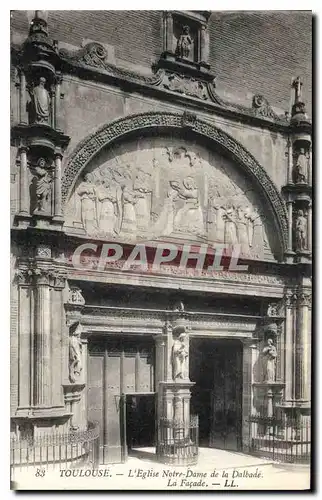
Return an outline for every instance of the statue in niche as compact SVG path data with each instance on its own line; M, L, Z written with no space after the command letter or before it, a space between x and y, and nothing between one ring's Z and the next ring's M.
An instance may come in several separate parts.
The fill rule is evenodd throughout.
M302 250L306 250L307 248L307 220L304 214L303 210L299 210L297 214L295 226L296 245L296 249L300 251Z
M295 168L296 183L307 183L307 175L308 163L308 159L305 153L305 149L304 148L300 148L300 149L297 156Z
M237 243L238 243L237 231L236 218L235 208L232 206L228 206L225 211L223 215L223 218L225 222L224 241L226 244L230 244L233 245Z
M174 219L174 232L191 233L196 235L200 235L204 234L204 226L202 209L200 205L198 188L195 181L192 177L186 177L183 181L181 186L179 182L171 181L170 183L172 188L176 190L178 194L176 198L184 200L184 205L177 212Z
M175 380L181 379L184 380L188 378L188 357L189 355L186 343L187 339L186 333L181 333L178 338L174 341L172 349L173 378Z
M182 58L184 58L188 59L191 51L193 41L191 36L190 34L190 30L189 26L185 25L183 28L182 33L179 38L177 42L176 55Z
M149 228L150 222L151 204L151 200L148 200L148 197L151 196L152 191L151 186L151 174L139 169L136 176L134 183L134 189L136 196L135 213L136 211L137 229L145 231Z
M32 89L31 94L32 103L33 121L35 123L43 123L48 124L49 119L50 107L50 100L48 92L45 87L46 81L45 77L40 77L39 84Z
M271 382L275 382L276 364L277 356L277 352L276 348L273 343L273 340L269 338L267 341L267 345L264 348L262 352L265 357L264 368L264 381Z
M123 186L122 195L122 205L123 209L121 229L121 233L129 234L128 233L135 235L137 230L137 221L136 216L135 205L137 201L136 193L127 184Z
M121 190L118 185L114 187L110 181L106 179L104 179L101 184L96 187L96 192L97 198L100 203L99 211L97 215L99 231L109 234L118 234L120 230L121 212Z
M84 177L84 181L78 186L77 193L81 200L81 216L83 227L87 234L92 234L98 231L97 214L97 202L96 187L94 183L94 179L93 174L87 173Z
M80 377L83 369L82 364L82 343L80 337L81 330L79 322L75 322L70 328L69 341L69 378L71 383L75 383Z
M50 211L49 205L50 203L51 188L52 180L52 173L48 170L45 158L40 158L36 165L33 169L36 175L36 188L37 206L34 212L43 212Z

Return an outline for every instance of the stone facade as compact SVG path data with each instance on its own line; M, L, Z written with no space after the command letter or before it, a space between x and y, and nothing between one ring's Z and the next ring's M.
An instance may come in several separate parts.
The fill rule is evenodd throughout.
M235 344L236 372L229 371L230 380L238 379L241 401L226 397L234 415L238 449L248 450L258 434L249 424L249 417L272 418L278 413L284 420L295 411L297 427L310 413L312 201L311 124L304 105L301 78L294 79L292 114L284 115L257 93L247 105L218 94L212 73L213 25L210 11L155 13L151 27L143 23L159 50L150 73L123 66L113 56L109 39L85 39L80 47L51 39L51 15L37 10L30 20L29 34L14 34L12 48L12 184L12 262L11 405L13 433L20 436L27 427L36 436L60 430L86 430L89 420L98 420L107 437L101 444L106 462L123 460L126 446L115 404L123 407L126 421L127 397L156 397L156 421L183 421L184 439L189 429L191 404L197 406L194 385L202 390L202 382L193 380L191 374L198 364L195 352L200 348L201 357L206 355L205 341L224 352ZM213 249L222 245L231 259L237 246L239 263L248 265L244 272L214 268ZM134 249L144 245L149 259L145 268L124 267ZM161 243L168 249L174 248L181 260L169 259L157 270L152 263ZM185 250L205 253L201 268L181 264ZM116 251L122 247L123 257L114 262L107 252L103 266L100 256L107 244ZM214 384L207 407L210 421L220 398ZM90 244L91 253L84 252L82 265L75 266L75 249ZM208 431L208 445L216 446L216 428ZM159 456L166 453L159 434L156 442Z

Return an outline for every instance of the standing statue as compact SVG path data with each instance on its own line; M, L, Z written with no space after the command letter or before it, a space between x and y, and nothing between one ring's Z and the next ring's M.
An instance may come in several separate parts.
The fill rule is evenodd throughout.
M32 89L31 94L33 109L33 115L34 113L33 119L34 123L44 123L48 124L49 119L50 101L48 92L45 87L46 80L44 77L40 77L39 84Z
M228 206L223 216L224 221L225 219L225 226L224 241L226 244L230 244L234 245L234 244L238 243L237 227L236 223L237 221L236 217L235 208L232 206Z
M299 210L297 215L295 227L296 243L296 249L301 251L302 250L306 250L307 248L307 220L305 216L304 215L303 210Z
M98 201L100 202L100 210L97 216L99 230L107 234L111 234L113 235L118 233L120 228L119 222L120 218L118 203L117 204L118 198L122 195L118 194L121 188L114 188L108 180L104 179L102 183L95 188Z
M189 58L193 40L190 34L190 29L187 25L183 27L183 29L182 33L180 36L177 42L176 55L182 58Z
M70 328L69 345L69 378L71 383L75 383L80 376L83 368L82 365L82 343L80 339L80 335L79 322L77 322Z
M308 160L306 156L304 148L300 148L299 153L298 153L295 167L296 183L306 183L307 181L307 172Z
M266 359L266 362L264 368L264 381L271 382L275 382L276 363L277 355L277 351L272 339L268 339L267 342L267 346L265 346L262 352Z
M123 213L121 229L121 233L126 234L131 233L129 234L135 235L137 230L137 222L135 209L135 205L137 201L136 193L133 190L128 184L123 187L122 197L123 207L122 205Z
M51 188L52 178L50 171L46 167L46 162L44 158L40 158L37 163L37 164L34 168L36 175L36 187L37 207L35 211L40 212L46 212L50 201Z
M174 380L181 379L188 379L188 358L189 354L186 345L186 340L187 336L185 333L181 333L176 341L175 339L172 350L173 377Z
M137 228L144 231L148 230L150 225L150 213L151 199L150 199L152 191L151 184L151 174L139 168L134 183L134 188L137 200L135 205L135 209L137 222Z

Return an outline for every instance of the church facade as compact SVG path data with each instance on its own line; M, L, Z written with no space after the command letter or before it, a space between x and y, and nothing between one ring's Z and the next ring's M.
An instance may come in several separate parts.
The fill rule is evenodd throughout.
M123 66L113 59L109 42L95 41L95 32L79 46L51 39L51 12L34 11L27 35L13 34L11 64L11 152L12 226L11 430L14 443L34 442L57 434L79 436L79 457L83 455L82 438L92 433L98 441L100 463L122 462L135 448L155 446L159 459L168 463L196 463L199 446L237 450L286 461L310 461L312 192L311 125L303 100L303 84L300 76L293 79L291 113L281 113L260 94L253 95L248 106L225 98L217 92L210 57L212 15L207 11L176 11L155 13L161 36L160 54L149 72Z

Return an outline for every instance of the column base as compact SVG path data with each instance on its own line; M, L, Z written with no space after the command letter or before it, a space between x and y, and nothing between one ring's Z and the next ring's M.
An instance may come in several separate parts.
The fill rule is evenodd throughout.
M29 227L32 217L27 213L21 212L17 214L14 217L13 225L16 227L24 229L28 227Z

